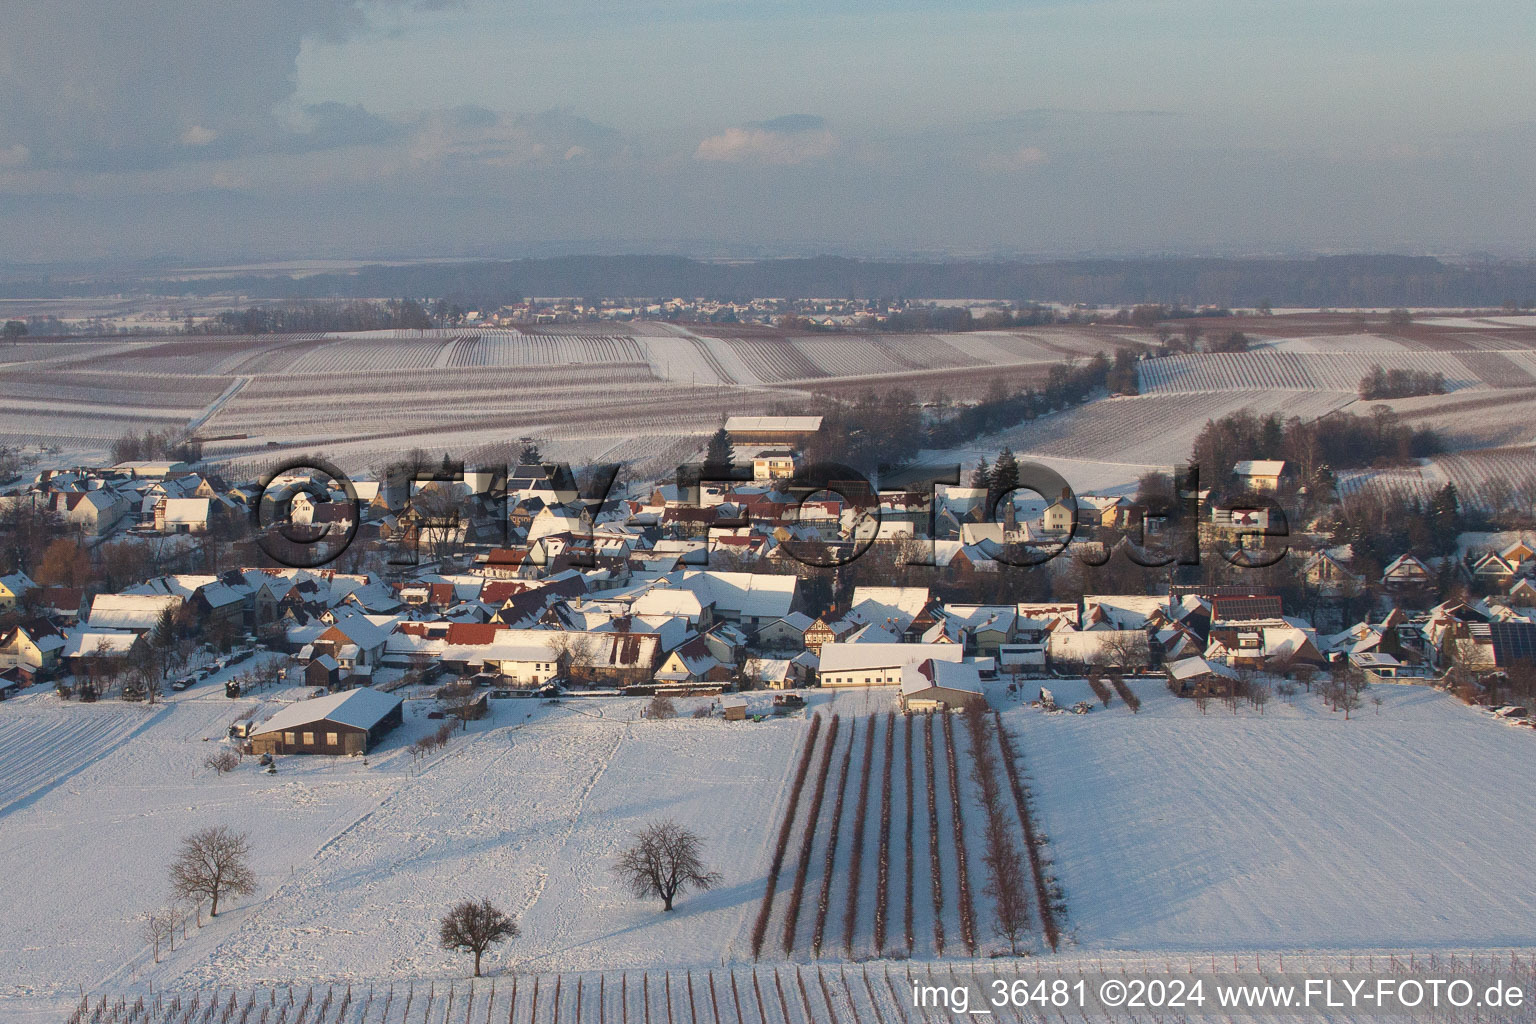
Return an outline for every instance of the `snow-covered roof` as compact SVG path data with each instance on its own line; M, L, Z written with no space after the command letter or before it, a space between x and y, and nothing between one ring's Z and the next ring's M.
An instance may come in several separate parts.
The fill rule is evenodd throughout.
M861 643L828 643L821 646L819 667L822 674L846 671L862 671L886 668L896 668L918 664L927 659L958 663L964 656L963 647L953 644Z
M139 636L132 631L87 628L78 630L70 630L66 632L67 641L62 651L63 656L71 658L96 656L100 654L111 655L127 654Z
M207 523L209 512L209 498L198 498L177 497L163 499L164 503L163 519L167 524L180 525L198 525Z
M978 665L972 663L939 661L931 658L918 663L902 666L900 690L903 696L910 696L936 687L979 694L984 693L981 686Z
M182 598L174 595L124 594L101 594L94 597L87 623L93 628L144 630L153 629L167 609L174 610L182 604Z
M1215 675L1232 678L1233 673L1224 666L1212 663L1201 657L1192 657L1169 663L1166 667L1168 673L1173 679L1181 681L1205 675Z
M727 418L724 427L728 433L768 430L773 431L791 431L814 432L820 429L822 416L778 416L758 415L754 416L738 415Z
M402 701L399 697L366 687L362 687L319 698L297 702L282 709L252 732L253 736L294 729L324 721L361 729L370 729L390 713Z

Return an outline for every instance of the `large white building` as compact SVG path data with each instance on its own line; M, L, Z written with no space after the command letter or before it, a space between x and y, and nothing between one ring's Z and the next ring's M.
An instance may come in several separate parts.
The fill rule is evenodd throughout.
M914 643L827 643L821 647L819 673L823 687L897 685L901 683L903 670L929 660L956 663L963 661L964 651L960 645L949 643L918 644Z

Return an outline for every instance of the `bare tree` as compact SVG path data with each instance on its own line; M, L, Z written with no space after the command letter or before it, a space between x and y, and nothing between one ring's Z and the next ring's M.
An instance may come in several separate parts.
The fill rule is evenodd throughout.
M250 845L248 836L233 831L222 825L203 829L183 838L178 854L171 867L171 890L174 897L196 902L206 897L211 901L210 916L217 916L219 900L226 895L236 896L253 894L257 886L256 876L250 865Z
M214 771L220 775L234 771L240 763L240 757L238 753L231 749L226 748L221 750L210 753L204 762L204 766Z
M1248 697L1250 702L1262 716L1265 707L1271 698L1272 692L1269 686L1263 683L1258 683L1249 688Z
M665 695L658 694L647 704L647 718L663 720L675 718L678 712L675 703Z
M468 951L474 954L474 976L481 977L481 961L484 954L493 944L518 937L520 930L514 919L490 903L486 897L479 900L467 899L456 902L440 922L439 941L443 949Z
M689 888L705 891L717 887L722 881L721 874L706 869L701 858L703 841L698 835L670 820L664 820L646 826L634 836L632 845L622 852L613 870L620 880L637 898L660 897L664 911L671 912L677 895Z
M152 912L146 914L142 934L144 939L152 946L155 964L160 961L161 945L163 939L169 941L174 950L174 918L172 913Z

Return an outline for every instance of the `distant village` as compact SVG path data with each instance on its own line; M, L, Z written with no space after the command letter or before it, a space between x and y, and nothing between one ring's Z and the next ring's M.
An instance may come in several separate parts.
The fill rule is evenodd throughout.
M895 685L902 711L954 708L981 699L983 682L1160 675L1180 697L1232 700L1266 686L1337 683L1348 706L1347 684L1434 682L1477 704L1529 694L1536 672L1536 538L1514 534L1436 561L1404 553L1369 579L1353 570L1350 552L1300 532L1284 539L1302 603L1270 573L1229 571L1190 581L1171 569L1137 592L1089 589L1093 574L1034 600L1002 599L1001 578L1124 557L1152 520L1133 497L1078 495L1076 501L1010 493L991 517L986 486L936 486L926 493L792 494L789 484L818 417L738 416L724 424L738 482L624 484L605 497L588 500L566 470L531 458L505 475L469 472L450 479L358 480L334 494L299 474L279 488L285 530L346 536L352 543L333 560L307 569L277 562L252 539L251 517L285 477L262 486L169 460L17 473L0 493L10 571L0 577L0 697L49 686L69 700L157 700L249 659L251 671L226 677L226 689L298 682L320 698L245 729L253 751L273 753L364 753L399 717L399 689L416 685L447 689L467 715L488 700L572 695L719 696L721 713L741 712L740 691ZM1202 552L1263 531L1267 509L1201 508L1198 536ZM1279 460L1237 463L1246 492L1279 491L1289 468ZM1062 555L1050 569L1020 569L1016 555L1056 547ZM914 582L898 567L925 560L929 582Z

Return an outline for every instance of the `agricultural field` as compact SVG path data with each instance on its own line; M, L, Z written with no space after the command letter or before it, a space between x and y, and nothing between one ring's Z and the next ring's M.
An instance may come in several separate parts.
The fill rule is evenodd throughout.
M1206 945L1258 950L1452 949L1529 946L1536 942L1536 893L1520 884L1536 825L1513 795L1536 783L1536 732L1510 728L1428 686L1375 685L1350 722L1307 693L1272 701L1261 715L1245 704L1235 715L1216 700L1203 716L1193 701L1173 698L1158 680L1131 684L1143 705L1135 715L1120 699L1085 716L1046 715L1021 704L1001 714L1030 760L1041 827L1048 835L1069 912L1065 932L1081 950L1176 952ZM1096 701L1086 682L1051 683L1058 702Z
M1455 484L1462 505L1492 512L1520 507L1529 508L1536 503L1536 447L1522 446L1471 450L1438 455L1409 466L1364 471L1344 472L1339 475L1339 490L1342 495L1370 492L1408 496L1427 503L1432 494L1450 483Z
M224 777L201 765L229 722L256 705L254 700L230 701L211 683L170 697L157 716L128 715L117 732L101 733L93 708L62 706L48 693L6 702L1 716L19 749L10 764L45 763L68 780L0 811L0 845L9 865L0 889L9 910L0 955L12 967L0 988L0 1000L127 986L206 988L281 983L316 972L343 981L457 977L464 964L436 947L433 928L442 909L471 889L505 903L518 919L524 935L495 967L553 971L652 965L705 967L746 933L761 894L774 814L806 723L801 717L756 723L638 721L640 700L604 700L573 709L506 700L430 762L414 762L406 747L435 726L418 703L408 703L406 724L367 759L287 758L276 776L261 775L251 763ZM163 866L179 835L217 821L251 831L261 891L196 929L157 965L141 933L144 915L165 905ZM633 827L658 817L672 817L706 837L707 855L726 877L720 890L686 896L672 915L626 894L606 868ZM90 920L66 950L52 939L62 922ZM69 865L71 885L54 885L60 865ZM120 737L140 725L130 744Z
M1031 847L1023 829L1026 812L1016 801L1004 768L1013 748L999 746L1000 732L990 715L982 718L980 748L956 715L904 716L891 711L892 689L840 693L812 723L779 824L775 853L747 945L754 958L969 958L1011 948L1000 932L998 907L987 893L986 829L993 812L1021 861ZM1053 929L1047 878L1022 878L1020 916L1011 929L1020 949L1044 950L1057 939ZM1001 797L991 812L982 795L979 749Z
M1495 393L1477 392L1356 403L1347 410L1360 414L1368 413L1371 406L1385 404L1397 412L1403 423L1416 428L1427 427L1438 431L1449 450L1536 444L1536 387Z
M956 451L924 454L930 460L954 459L969 464L984 456L990 460L1004 447L1010 447L1020 458L1041 462L1060 472L1076 490L1133 490L1139 477L1150 470L1165 470L1188 461L1195 439L1206 422L1244 409L1259 415L1274 413L1311 419L1351 405L1353 396L1330 391L1305 394L1253 390L1220 392L1173 393L1097 400L1076 408L1043 416L1002 432L984 437Z
M8 709L0 719L0 817L74 775L93 761L110 753L155 719L156 712L115 702L91 706Z
M1386 369L1410 369L1443 374L1447 390L1474 389L1496 386L1501 379L1490 365L1480 371L1451 354L1374 351L1309 353L1260 350L1246 352L1181 354L1142 361L1138 370L1142 394L1178 392L1268 389L1299 391L1337 391L1357 394L1360 381L1376 364Z
M434 1024L462 1020L776 1023L918 1021L909 1000L911 978L955 984L984 971L1202 971L1235 962L1329 971L1402 951L1466 957L1535 945L1536 899L1517 884L1536 829L1509 795L1530 789L1532 738L1426 687L1375 686L1383 700L1346 723L1306 695L1233 714L1215 702L1205 715L1155 682L1132 682L1087 716L1046 715L993 686L999 716L983 716L998 809L1026 868L1029 959L1000 961L985 859L989 798L965 718L890 715L893 689L810 691L810 714L760 722L638 720L640 700L591 699L560 707L506 700L428 761L414 762L405 747L435 726L412 701L403 727L366 760L288 757L271 778L246 765L225 777L200 766L226 724L257 700L226 701L213 685L173 696L159 713L133 713L133 742L54 724L83 711L38 694L4 705L68 777L0 813L7 923L0 952L12 966L0 992L5 1019L62 1020L86 989L96 1021L124 1020L141 997L140 1021L240 1020L242 1013L331 1024ZM165 902L160 872L178 835L209 821L232 821L252 834L260 891L197 923L156 961L139 925ZM701 833L722 886L682 897L673 915L629 896L606 869L635 823L668 816ZM523 933L487 958L488 977L468 985L463 958L436 948L433 922L445 905L466 894L489 896L515 913ZM1100 700L1085 680L1053 681L1058 701ZM1039 871L1060 948L1052 953L1034 874ZM69 887L46 884L63 863L72 869ZM752 954L766 903L763 947Z

